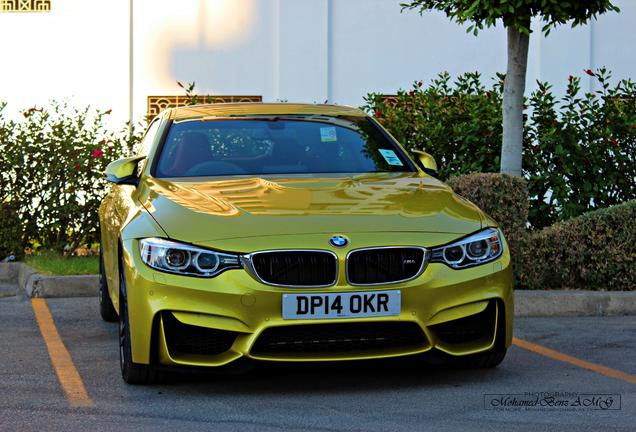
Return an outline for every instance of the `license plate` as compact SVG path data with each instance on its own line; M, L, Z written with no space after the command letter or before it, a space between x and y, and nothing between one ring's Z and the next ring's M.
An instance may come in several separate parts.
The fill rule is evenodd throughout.
M401 308L401 294L399 290L390 291L359 292L339 293L325 293L283 294L282 309L283 319L324 319L370 317L391 316L399 315Z

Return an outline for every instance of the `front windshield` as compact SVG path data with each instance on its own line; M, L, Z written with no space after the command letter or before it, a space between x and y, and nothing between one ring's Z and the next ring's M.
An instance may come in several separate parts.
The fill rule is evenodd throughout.
M177 122L172 124L158 159L155 175L160 178L179 177L320 173L357 173L414 171L413 166L397 147L368 119L363 117L286 116L227 119L200 119Z

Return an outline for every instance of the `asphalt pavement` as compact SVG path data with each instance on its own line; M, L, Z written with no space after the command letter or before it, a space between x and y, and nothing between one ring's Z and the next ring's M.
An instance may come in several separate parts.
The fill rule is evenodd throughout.
M634 431L636 425L636 316L605 317L518 318L515 324L515 336L552 352L552 357L513 345L501 366L491 370L457 370L429 367L414 359L404 362L358 362L341 365L260 366L241 374L175 375L165 384L150 386L128 386L119 378L117 325L100 321L96 298L44 299L53 317L55 327L80 377L89 399L88 406L73 406L60 383L29 299L6 297L0 300L0 431L59 430L128 431L201 431L418 431L422 430L519 431Z

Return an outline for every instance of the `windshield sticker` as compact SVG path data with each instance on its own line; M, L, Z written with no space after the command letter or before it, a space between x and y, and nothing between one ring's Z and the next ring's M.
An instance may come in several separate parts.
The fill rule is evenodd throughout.
M385 160L389 165L398 166L403 166L402 162L393 150L379 149L380 154L381 153Z
M320 130L321 138L321 142L335 142L337 141L336 128L334 127L321 127Z

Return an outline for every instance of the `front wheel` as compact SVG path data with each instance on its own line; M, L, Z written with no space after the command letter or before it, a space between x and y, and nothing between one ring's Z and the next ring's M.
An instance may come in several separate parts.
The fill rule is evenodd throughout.
M507 350L505 347L494 347L492 350L467 356L460 359L460 366L471 369L492 368L496 367L504 360Z
M134 363L132 360L132 354L130 332L130 324L128 316L128 309L125 280L123 268L120 268L120 294L119 335L119 343L120 365L123 380L128 384L149 384L159 381L158 373L150 365Z

